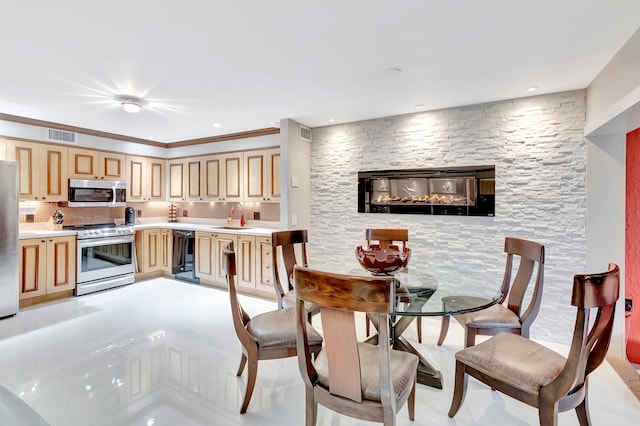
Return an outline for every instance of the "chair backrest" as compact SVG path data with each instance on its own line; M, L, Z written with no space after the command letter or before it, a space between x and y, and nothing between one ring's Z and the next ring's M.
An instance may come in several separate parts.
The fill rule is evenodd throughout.
M224 249L222 267L224 274L225 272L230 301L232 317L237 336L243 345L252 338L246 329L245 326L250 319L250 317L242 307L239 300L235 283L236 269L236 256L234 249L233 242L230 242Z
M408 240L408 229L375 228L365 230L365 238L367 241L367 249L373 243L377 242L382 250L387 249L391 245L399 242L402 246L401 248L403 251Z
M296 264L304 266L308 265L306 246L308 242L307 230L290 230L286 231L272 232L272 265L274 276L274 284L278 300L279 307L282 307L282 298L285 293L293 289L293 285L291 281L294 267ZM296 250L299 254L299 260L296 254Z
M520 321L522 325L522 335L528 338L528 330L538 313L540 307L543 287L545 252L544 246L536 242L510 237L506 237L504 250L507 255L505 270L502 286L503 297L500 303L507 299L507 307L520 317ZM522 312L524 298L533 275L536 271L532 295L526 310ZM512 282L512 271L514 263L514 255L519 257L518 269Z
M329 380L331 394L340 396L356 402L363 402L354 312L378 313L379 317L380 384L382 404L395 409L395 398L391 384L389 361L390 351L388 314L392 311L395 298L395 285L392 277L364 277L343 275L313 270L296 265L294 272L296 287L296 298L299 364L303 379L310 386L317 380L317 373L312 363L306 335L306 316L303 303L310 302L320 306L323 333L330 373Z
M597 368L605 359L611 339L615 310L615 305L619 296L620 269L615 263L609 263L607 272L595 274L579 274L574 276L572 298L572 305L577 308L576 320L572 342L564 369L555 381L546 386L545 392L550 392L554 395L565 395L577 393L584 385L589 374ZM596 309L596 320L590 320L591 309Z

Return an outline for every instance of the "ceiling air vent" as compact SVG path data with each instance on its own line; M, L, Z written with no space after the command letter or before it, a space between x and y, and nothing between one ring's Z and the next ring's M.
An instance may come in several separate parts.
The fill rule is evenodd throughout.
M311 142L312 135L311 134L311 129L302 125L299 126L300 131L299 135L300 139Z
M77 144L78 142L78 133L49 128L47 131L46 137L48 141L60 142L64 143Z

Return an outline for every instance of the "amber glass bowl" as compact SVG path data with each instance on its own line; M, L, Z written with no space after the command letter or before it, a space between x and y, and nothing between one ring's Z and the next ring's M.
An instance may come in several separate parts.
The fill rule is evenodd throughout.
M408 246L402 250L396 245L391 245L386 249L381 249L379 245L372 244L369 248L358 246L355 251L356 257L362 267L376 275L387 275L392 274L406 266L410 258L411 250Z

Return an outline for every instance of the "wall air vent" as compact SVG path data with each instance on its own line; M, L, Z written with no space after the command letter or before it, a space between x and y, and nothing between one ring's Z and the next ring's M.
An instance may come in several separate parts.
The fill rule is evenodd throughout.
M300 139L310 142L312 138L311 129L302 125L298 125L300 130L299 135Z
M65 131L63 130L47 128L46 139L49 141L66 143L73 144L78 144L78 134L74 132Z

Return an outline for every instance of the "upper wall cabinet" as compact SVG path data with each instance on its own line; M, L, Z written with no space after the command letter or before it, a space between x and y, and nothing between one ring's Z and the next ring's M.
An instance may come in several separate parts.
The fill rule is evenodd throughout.
M108 152L86 149L69 148L69 177L76 179L93 179L116 180L125 180L125 155Z
M126 199L130 202L153 201L160 201L164 200L165 192L165 159L133 156L126 156L126 174L127 190Z
M7 144L6 140L0 138L0 160L6 160L7 158L6 146Z
M193 157L176 160L169 160L168 164L169 170L169 200L174 201L217 201L234 202L243 200L242 182L243 172L243 153L236 153L213 155L202 157Z
M280 202L280 149L268 149L270 150L249 151L244 154L245 171L246 181L244 199L245 201L266 202Z
M66 201L68 197L68 148L55 145L43 144L9 140L6 144L6 154L7 160L19 161L19 200L62 201Z

